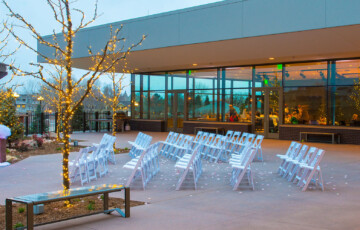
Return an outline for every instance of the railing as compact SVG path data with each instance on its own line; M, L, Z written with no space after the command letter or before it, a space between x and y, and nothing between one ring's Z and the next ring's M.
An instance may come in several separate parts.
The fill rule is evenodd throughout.
M74 114L71 124L71 131L76 132L83 131L81 132L92 131L97 131L95 132L104 131L111 131L111 125L112 115L109 111L104 112L84 112L81 114ZM24 133L26 136L34 134L41 134L49 132L56 132L57 128L57 121L58 113L28 113L25 115L20 115L20 120L24 126ZM102 121L109 121L107 122L100 122Z

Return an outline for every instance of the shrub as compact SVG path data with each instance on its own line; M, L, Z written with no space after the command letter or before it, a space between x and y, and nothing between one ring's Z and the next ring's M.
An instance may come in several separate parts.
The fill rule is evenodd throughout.
M23 142L20 143L20 144L16 146L16 149L20 152L25 152L29 150L29 145Z
M129 148L125 147L125 150L129 150Z
M25 208L21 207L19 208L18 209L18 213L23 213L25 210Z
M63 149L61 147L57 147L56 150L59 151Z
M95 202L93 201L89 201L89 203L87 207L88 210L95 210Z
M39 137L35 134L32 136L33 140L37 142L38 147L42 147L42 146L44 142L44 140L40 137Z
M14 229L20 228L25 226L20 222L19 222L14 225Z

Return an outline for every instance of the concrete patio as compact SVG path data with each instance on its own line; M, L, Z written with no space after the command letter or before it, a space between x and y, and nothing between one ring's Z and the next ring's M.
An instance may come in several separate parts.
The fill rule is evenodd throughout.
M312 143L307 144L325 149L326 153L321 165L325 183L325 192L313 187L305 192L301 192L299 188L280 177L275 173L281 161L274 156L278 154L284 154L290 143L289 141L272 140L266 139L263 143L264 162L253 162L255 187L254 192L244 183L239 190L233 192L229 182L230 166L225 163L216 164L204 162L203 166L204 170L198 184L198 190L194 190L191 179L181 191L175 191L175 187L178 177L174 169L175 162L161 158L161 172L149 183L145 192L138 181L132 186L131 199L147 202L147 205L131 208L131 217L126 219L115 215L97 215L43 226L38 229L187 229L360 229L360 146L352 145L339 145ZM6 198L35 193L51 191L62 189L61 180L61 154L31 157L8 167L0 168L0 201L3 205ZM109 183L125 183L131 172L121 167L131 158L126 154L116 155L117 165L109 165L110 172L106 177L93 181L89 185ZM102 134L96 133L72 134L72 139L85 140L79 144L87 145L100 142ZM130 147L126 141L135 139L137 132L132 131L123 133L117 135L117 147ZM166 139L167 133L157 133L145 132L153 137L153 142ZM72 188L80 187L80 182L72 183ZM123 193L115 193L117 197L122 197Z

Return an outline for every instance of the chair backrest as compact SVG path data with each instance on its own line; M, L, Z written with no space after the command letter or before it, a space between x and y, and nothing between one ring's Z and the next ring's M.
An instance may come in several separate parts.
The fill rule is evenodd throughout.
M193 143L194 137L186 135L185 139L182 146L180 147L191 147L192 143Z
M301 148L297 155L294 159L300 162L304 157L309 147L308 146L304 144Z
M289 157L290 155L293 151L293 149L297 143L298 142L292 141L288 149L287 148L287 153L286 151L285 156Z
M300 162L303 163L309 164L310 160L311 160L318 150L318 148L314 147L310 147L310 148L306 154L305 154Z
M194 140L194 142L199 142L199 141L203 135L205 133L202 131L198 131L196 136Z
M256 134L250 134L247 136L247 140L246 141L252 145L254 140L255 140L256 136Z
M210 144L210 146L217 146L218 142L220 141L222 137L225 137L223 135L217 134Z
M222 136L219 141L218 141L216 146L214 147L225 149L228 142L227 143L227 138L226 136Z
M257 135L257 136L252 145L253 148L257 149L261 147L261 144L264 138L264 136L262 135Z
M179 133L174 133L172 138L169 143L170 144L175 144L177 140L178 136L179 138Z
M185 140L185 136L186 137L184 134L180 134L175 144L177 146L182 146Z
M215 134L214 133L210 133L205 143L206 145L210 145L215 137Z
M233 143L237 143L238 142L240 137L241 137L241 132L237 131L235 132L234 133L231 139L232 144Z
M237 144L240 145L238 144L242 145L246 143L248 135L250 134L245 132L244 132L240 138L238 138L238 140Z
M200 140L199 139L199 144L204 143L206 143L209 137L210 133L204 132Z
M295 159L297 155L298 155L302 145L301 143L295 143L294 147L293 147L292 151L289 155L289 156L291 159Z
M313 167L317 167L320 163L325 152L325 150L321 149L319 149L316 154L315 153L309 163L309 166Z
M174 133L175 132L170 131L165 141L163 142L168 143L170 141Z
M226 140L230 140L229 141L231 140L234 133L234 131L230 130L228 130L225 136L226 136Z

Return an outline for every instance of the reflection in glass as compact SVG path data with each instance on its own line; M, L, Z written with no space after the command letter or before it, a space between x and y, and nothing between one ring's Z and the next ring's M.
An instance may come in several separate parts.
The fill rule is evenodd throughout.
M285 65L285 77L284 75L285 86L325 86L327 83L327 62L313 62L309 63L301 63L289 64Z
M252 86L252 67L240 67L238 68L227 68L225 71L226 80L225 85L226 88L251 88Z
M155 120L160 120L164 119L165 103L165 93L163 92L150 92L150 119Z
M282 70L283 66L284 65L281 64L277 65L259 66L255 67L255 75L254 77L255 87L278 87L282 86Z
M349 96L353 94L354 87L350 86L333 86L329 88L329 108L330 114L329 118L330 120L330 124L334 125L347 126L360 126L359 112L356 108L354 100Z
M216 121L217 109L217 90L197 90L193 91L190 91L188 99L189 109L189 119L192 120L199 120Z
M139 119L140 117L140 92L135 92L135 101L133 105L134 107L134 117L135 119Z
M360 77L360 60L344 60L340 61L336 61L335 63L331 64L331 76L329 84L332 85L354 85L354 83L359 81Z
M255 131L259 133L264 133L264 127L265 109L265 91L256 91L255 98Z
M187 77L186 71L178 71L176 72L169 72L168 75L168 90L180 90L178 89L185 90L186 88L186 75Z
M251 90L249 89L228 89L226 90L225 91L226 95L225 96L225 121L230 122L251 122Z
M278 133L279 131L279 91L277 90L270 90L269 93L269 112L268 110L269 118L269 133Z
M284 89L285 107L284 106L285 122L287 124L302 124L323 125L327 125L326 102L326 87L293 87Z

